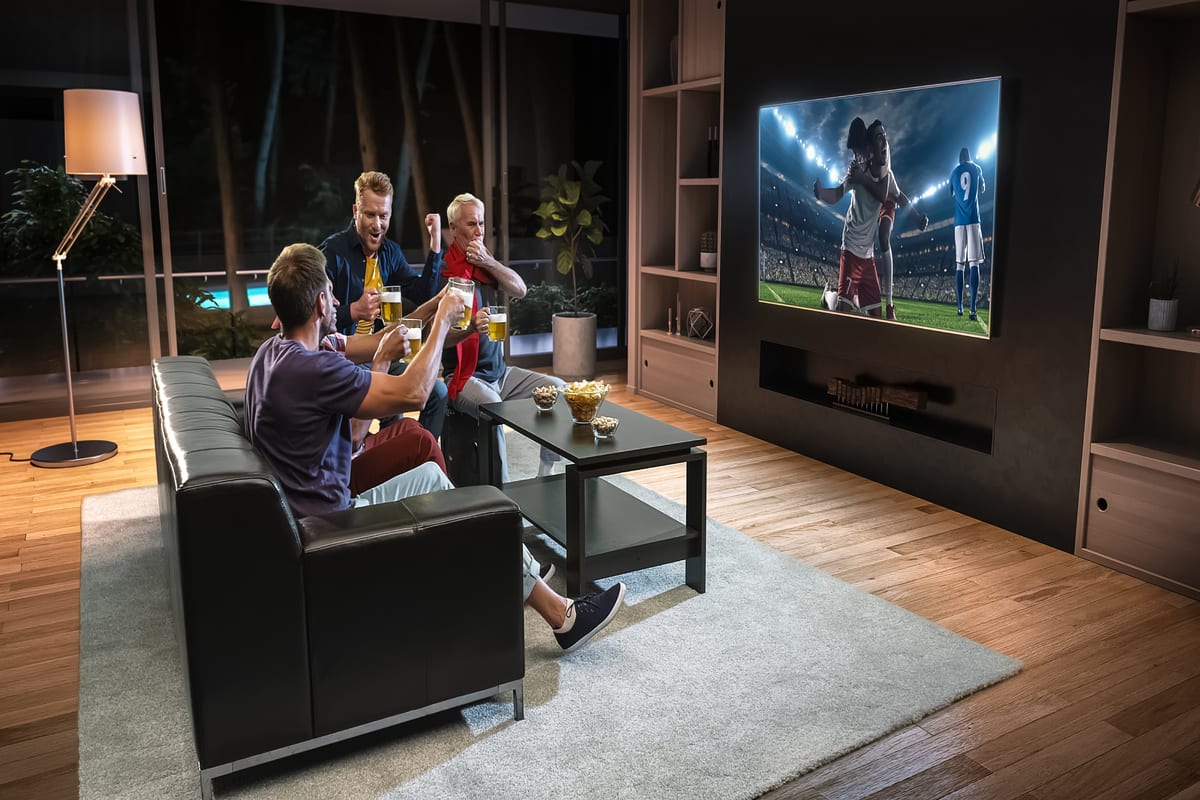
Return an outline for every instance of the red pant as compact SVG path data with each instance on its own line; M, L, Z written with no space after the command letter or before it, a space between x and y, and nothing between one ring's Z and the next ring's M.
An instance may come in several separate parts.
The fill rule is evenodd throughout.
M435 438L414 419L402 417L376 434L367 436L363 451L351 462L350 495L355 496L415 467L429 461L436 463L445 474L447 469L442 452Z

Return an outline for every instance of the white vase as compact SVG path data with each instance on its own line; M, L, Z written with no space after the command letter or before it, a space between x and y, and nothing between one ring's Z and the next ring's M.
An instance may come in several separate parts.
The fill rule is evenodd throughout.
M1172 331L1176 329L1179 302L1177 298L1169 300L1150 298L1149 305L1148 329L1155 331Z
M558 312L552 316L553 350L553 371L556 376L567 381L590 379L595 376L597 318L595 314L590 312L581 312L577 315L570 312Z

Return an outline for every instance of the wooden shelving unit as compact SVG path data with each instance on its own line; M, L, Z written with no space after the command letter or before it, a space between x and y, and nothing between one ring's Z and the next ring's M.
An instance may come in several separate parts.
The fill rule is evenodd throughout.
M721 177L719 143L723 125L724 8L718 0L632 0L631 9L630 210L630 283L629 382L635 391L709 419L716 419L719 328L705 339L689 338L683 323L680 335L668 332L668 315L703 307L715 325L719 317L719 277ZM710 231L717 234L718 266L715 272L701 271L699 249L701 234ZM718 132L716 151L710 155L709 131Z
M1111 112L1082 467L1075 550L1079 555L1200 599L1200 340L1186 331L1200 320L1200 209L1191 204L1192 193L1200 173L1200 151L1194 144L1200 123L1200 49L1193 45L1200 33L1200 0L1130 0L1121 3ZM1149 282L1178 260L1181 331L1159 332L1147 330Z

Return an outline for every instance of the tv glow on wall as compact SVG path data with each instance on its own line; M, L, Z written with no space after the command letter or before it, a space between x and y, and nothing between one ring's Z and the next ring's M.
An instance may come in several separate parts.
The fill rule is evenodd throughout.
M998 77L936 85L799 101L759 108L759 296L760 302L988 338L993 312L991 289L995 266L993 246L1001 82Z

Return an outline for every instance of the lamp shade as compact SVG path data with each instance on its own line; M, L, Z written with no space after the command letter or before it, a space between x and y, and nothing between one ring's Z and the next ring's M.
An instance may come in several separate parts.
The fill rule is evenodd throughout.
M79 89L64 91L64 127L66 151L65 156L66 172L75 175L146 175L147 169L143 138L139 97L136 93L122 91Z

